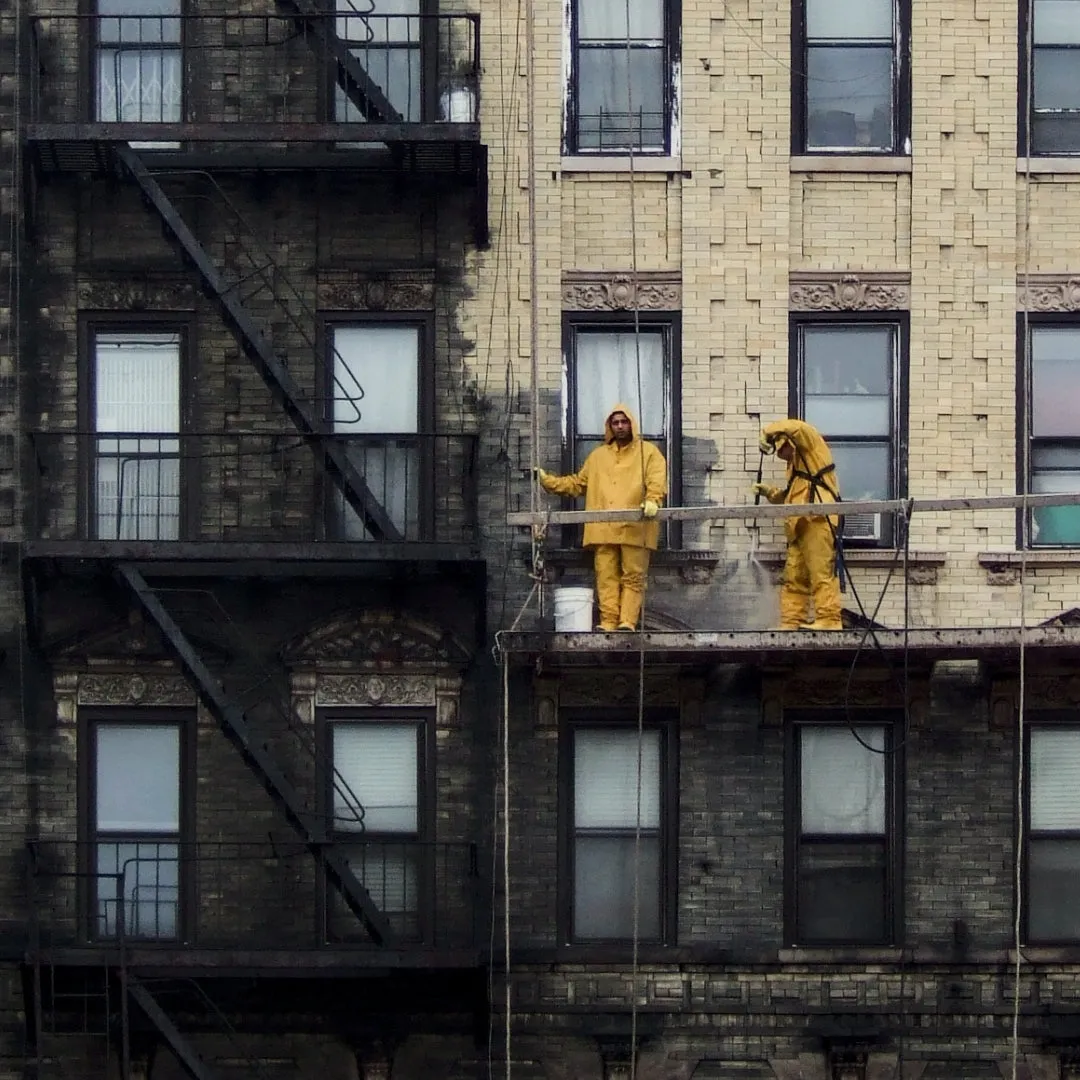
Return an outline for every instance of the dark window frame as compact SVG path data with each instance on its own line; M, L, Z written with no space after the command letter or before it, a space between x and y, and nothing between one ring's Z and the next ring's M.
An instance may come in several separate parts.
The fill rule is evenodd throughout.
M316 342L321 360L316 375L316 389L322 418L333 431L333 390L334 332L336 328L371 326L414 326L419 328L417 388L418 401L417 433L421 437L420 483L418 513L419 530L422 536L431 536L434 525L434 502L433 497L434 469L432 440L436 411L435 373L437 360L437 337L435 313L429 310L394 312L319 312ZM333 538L336 530L334 503L337 486L324 467L319 470L319 489L316 504L323 507L321 524L324 538Z
M1034 831L1031 826L1031 795L1033 787L1031 773L1031 738L1034 730L1059 730L1073 731L1080 739L1080 713L1066 710L1039 710L1030 714L1023 730L1024 750L1023 765L1024 771L1022 804L1016 808L1018 819L1022 814L1021 889L1019 897L1014 897L1014 903L1021 903L1023 941L1025 945L1044 946L1075 946L1080 943L1080 938L1044 938L1033 936L1031 926L1031 844L1033 839L1058 839L1075 842L1080 840L1080 830ZM1017 758L1014 777L1021 764Z
M792 0L791 37L792 75L791 88L791 154L796 155L863 156L911 156L911 0L894 0L895 17L892 50L893 55L891 88L893 105L891 146L887 148L861 147L807 147L808 105L807 83L809 43L806 34L806 0Z
M1028 45L1028 36L1031 31L1034 0L1019 0L1018 9L1017 115L1018 119L1017 140L1017 155L1022 158L1043 156L1062 157L1080 155L1080 100L1074 111L1077 115L1077 145L1072 149L1061 149L1043 150L1034 145L1035 107L1033 84L1034 72L1029 70ZM1048 46L1043 48L1065 49L1075 51L1080 65L1080 44L1074 45ZM1031 60L1033 65L1038 47L1032 40ZM1028 96L1031 92L1030 112L1028 106Z
M562 710L559 721L557 920L558 941L562 947L599 950L605 958L614 950L633 946L631 938L577 939L573 932L574 888L574 731L579 730L618 730L634 736L637 731L637 715L623 708L595 708L586 710ZM677 944L678 933L679 805L679 721L677 709L647 708L642 717L643 729L660 731L660 896L660 940L655 942L642 939L639 944L671 946Z
M801 418L804 414L805 388L803 328L813 326L845 326L862 327L887 325L895 329L896 353L890 378L892 382L891 422L889 465L891 498L905 498L908 490L908 434L909 412L910 319L908 311L882 311L878 312L835 312L821 313L795 312L789 316L789 415ZM851 548L889 548L901 541L900 525L894 514L882 514L880 536L877 540L844 538L844 546ZM869 437L831 438L823 433L830 443L854 444L880 441ZM842 472L838 477L842 499L846 496Z
M904 783L905 717L900 710L867 708L848 711L847 716L839 706L836 710L790 710L785 713L785 759L784 808L785 818L784 901L784 942L791 947L838 948L893 946L903 944L904 938ZM879 942L825 941L802 942L799 936L799 855L802 844L801 821L801 746L799 732L807 726L840 730L862 727L884 727L886 731L885 806L885 881L884 910L885 939Z
M180 335L178 382L179 404L179 428L177 439L181 449L179 494L180 498L178 532L180 541L195 538L200 515L199 467L185 466L185 444L190 442L194 408L192 375L196 369L197 343L197 321L194 313L157 311L141 313L113 312L81 312L77 324L78 346L77 373L79 390L77 407L79 438L76 517L80 537L95 540L96 522L93 463L96 458L96 342L98 334L176 334Z
M78 905L80 934L86 942L115 941L115 937L99 935L97 931L97 890L95 880L95 857L100 836L107 836L110 842L172 842L161 839L161 834L137 833L98 833L96 820L96 729L98 725L175 726L179 729L179 781L180 831L176 840L179 852L179 899L177 917L177 936L173 938L139 938L140 946L190 944L197 936L198 911L193 848L196 836L197 760L197 710L190 706L159 706L141 707L85 706L77 710L77 783L79 811L77 833L79 853L77 861L78 883Z
M332 843L342 848L363 839L406 845L415 843L420 853L418 861L418 916L421 942L430 941L435 924L435 872L437 861L433 847L436 835L436 710L432 707L384 707L356 705L352 706L317 706L315 712L315 732L322 763L320 782L317 789L317 808L320 818L327 823L327 833ZM355 725L368 724L416 726L418 742L417 781L417 833L415 837L390 832L338 830L333 825L334 777L333 728L339 724ZM333 933L333 904L345 906L336 887L324 872L319 875L320 899L317 916L319 941L341 941L343 936ZM355 935L344 935L346 941L367 941L367 934L357 922Z
M682 328L680 311L651 311L638 316L639 331L659 331L664 333L667 393L668 431L661 449L666 459L668 488L665 505L680 506L682 497L681 372ZM566 435L562 448L562 469L564 473L575 471L580 465L575 461L577 420L576 409L576 337L582 331L634 333L635 328L633 312L564 312L562 333L563 366L567 398L562 404ZM661 527L662 544L671 549L681 548L681 522L670 521ZM580 546L581 526L568 526L563 529L563 545L569 547Z
M1033 406L1031 368L1032 355L1030 331L1040 328L1065 328L1075 331L1080 339L1080 314L1062 314L1034 315L1022 312L1017 314L1017 351L1016 385L1017 401L1016 448L1016 483L1018 492L1031 494L1032 485L1031 452L1035 439L1033 435ZM1015 511L1017 549L1070 551L1080 548L1080 540L1075 544L1038 544L1033 541L1030 519L1026 521L1022 507ZM1047 438L1039 440L1047 444L1066 445L1080 449L1080 421L1075 437Z
M563 149L567 156L606 157L646 156L657 157L671 156L673 149L673 137L675 126L679 121L678 89L676 83L676 73L679 69L681 56L681 0L661 0L664 6L663 19L664 42L662 46L664 81L662 89L664 114L663 121L664 139L662 148L635 148L621 147L608 149L581 147L579 106L580 90L580 44L578 30L578 0L569 0L570 75L566 89L565 126Z

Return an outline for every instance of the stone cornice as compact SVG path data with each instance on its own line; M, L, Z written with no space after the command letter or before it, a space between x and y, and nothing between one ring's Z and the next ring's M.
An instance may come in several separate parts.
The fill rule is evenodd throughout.
M910 274L903 272L868 271L856 273L821 271L795 271L789 275L789 305L792 311L906 311L910 305Z
M649 311L678 311L682 305L682 284L679 272L655 271L632 273L621 272L567 271L562 276L562 299L564 311L629 311L635 309Z
M1033 312L1073 312L1080 311L1080 275L1058 274L1032 274L1027 279L1025 289L1025 280L1022 276L1017 282L1017 308L1020 312L1026 309Z
M320 271L318 283L318 307L323 310L356 311L413 311L430 310L435 307L435 286L434 273L430 271L389 271L379 274L344 271Z

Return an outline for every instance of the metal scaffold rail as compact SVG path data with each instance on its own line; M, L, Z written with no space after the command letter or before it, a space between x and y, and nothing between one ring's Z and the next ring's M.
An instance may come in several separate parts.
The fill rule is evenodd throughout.
M818 503L714 505L660 508L658 519L677 521L820 516L872 513L895 513L907 516L922 512L976 511L1006 509L1030 510L1056 506L1080 505L1080 492L1052 493L966 497L844 501L840 503ZM507 513L507 524L518 526L566 525L593 522L638 521L643 516L640 509L595 511L579 510L524 511Z

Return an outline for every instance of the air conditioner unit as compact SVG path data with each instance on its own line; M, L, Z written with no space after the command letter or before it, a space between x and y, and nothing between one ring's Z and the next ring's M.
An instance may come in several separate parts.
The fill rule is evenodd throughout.
M856 513L846 515L844 519L844 528L843 537L847 540L866 540L875 541L881 539L881 521L882 515L878 513Z

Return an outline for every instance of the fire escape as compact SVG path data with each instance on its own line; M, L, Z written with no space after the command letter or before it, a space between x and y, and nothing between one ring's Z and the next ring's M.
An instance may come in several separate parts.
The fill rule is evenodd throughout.
M385 912L333 842L323 810L293 781L293 761L282 764L265 732L272 720L292 735L291 749L317 773L326 757L294 712L287 690L258 656L244 654L244 634L219 594L205 610L217 577L242 589L249 579L384 575L400 582L428 576L456 579L476 600L475 631L482 637L484 570L477 548L474 435L421 432L394 440L343 436L334 426L335 407L359 410L363 387L332 364L326 387L300 374L326 364L314 305L229 194L229 178L332 170L413 187L472 194L464 243L486 244L487 161L478 126L479 16L328 14L300 0L280 0L273 15L36 16L30 20L31 113L23 135L33 169L26 186L31 230L42 186L72 184L87 174L112 178L140 199L289 422L282 432L179 432L169 437L103 438L89 429L32 433L33 510L22 572L28 631L43 649L71 631L64 618L73 596L101 595L105 608L135 610L164 653L182 669L200 700L293 831L292 839L271 838L269 851L200 843L194 857L200 880L228 866L276 867L283 882L308 880L292 866L299 857L311 862L368 944L361 966L395 970L421 938L436 969L466 972L466 986L483 998L471 911L449 932L409 929ZM35 912L64 896L62 929L34 927L26 972L28 1038L35 1075L50 1075L49 1035L97 1035L127 1056L143 1028L170 1049L185 1071L200 1080L213 1074L182 1030L218 1031L230 994L209 992L198 979L214 965L194 949L158 949L149 967L119 902L104 937L88 927L86 853L45 842L31 846L29 889ZM140 520L124 520L123 486L113 518L94 502L88 467L118 453L120 479L133 470ZM217 488L216 515L203 500L186 508L179 488L163 514L162 477L174 464ZM476 853L439 850L430 879L476 881ZM265 492L228 499L254 461L269 476ZM254 961L233 958L216 985L250 976ZM363 817L363 808L340 776L333 776L334 797ZM194 987L185 1005L170 1008L170 977ZM147 523L144 475L159 498ZM216 659L227 652L233 662L226 678ZM325 523L329 504L336 505L337 530ZM298 504L308 487L322 495Z

